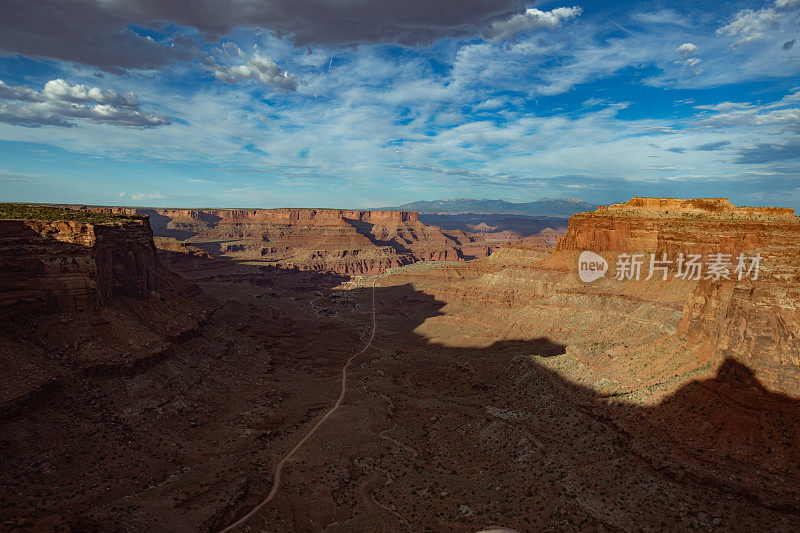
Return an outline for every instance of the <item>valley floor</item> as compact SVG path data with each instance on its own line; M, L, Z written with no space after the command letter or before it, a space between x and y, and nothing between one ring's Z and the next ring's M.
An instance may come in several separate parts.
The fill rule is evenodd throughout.
M424 325L429 319L448 315L445 303L389 276L375 277L374 304L371 278L356 284L332 275L261 268L259 264L166 255L164 261L202 289L192 299L207 314L195 335L177 341L172 354L132 374L94 376L76 372L61 377L57 389L43 394L38 404L0 422L0 492L0 521L5 529L69 525L77 530L220 530L246 514L270 493L275 466L334 404L340 391L342 366L369 340L375 311L374 340L350 365L344 401L285 465L275 497L240 528L244 531L474 531L494 526L526 531L590 530L799 530L800 518L797 463L780 451L797 439L798 402L763 391L747 390L711 377L689 381L673 395L650 407L603 395L558 366L571 360L563 345L547 339L495 341L481 347L435 342ZM761 446L778 446L776 455L755 465L738 452L751 437ZM717 425L735 411L737 417L758 419L756 434L738 435ZM715 434L725 435L722 452L710 444ZM746 398L747 407L733 408L727 398ZM36 342L36 330L19 333ZM718 409L720 416L694 412ZM458 338L457 330L441 334Z

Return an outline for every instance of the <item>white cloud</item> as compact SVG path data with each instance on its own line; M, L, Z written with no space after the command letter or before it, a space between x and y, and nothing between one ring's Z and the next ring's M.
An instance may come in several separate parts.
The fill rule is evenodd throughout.
M516 41L471 43L460 47L455 54L452 76L466 86L486 86L501 90L525 92L530 96L562 94L581 84L612 76L626 69L641 69L654 66L653 74L642 79L640 83L653 86L687 89L703 88L796 75L800 70L800 63L785 55L776 57L776 48L794 36L793 28L798 27L798 11L781 12L781 28L758 43L747 47L729 47L733 40L714 33L716 26L709 27L710 21L702 16L686 14L687 24L653 22L633 14L629 17L637 22L620 32L614 21L587 20L569 32L561 31L558 39L543 38L539 35L519 35ZM692 45L694 54L702 53L702 59L693 54L682 57L679 49L681 44ZM619 23L624 24L628 21L620 18Z
M221 48L227 55L237 57L241 57L244 55L242 51L238 45L230 41L222 43Z
M562 7L554 9L550 11L543 11L533 8L527 9L524 14L515 15L505 21L497 22L493 23L490 29L485 32L484 37L489 40L494 41L498 41L511 38L521 32L539 28L550 29L554 29L560 27L563 21L573 18L581 14L583 8L575 6L576 7Z
M696 44L690 43L682 43L677 49L678 53L684 58L691 56L696 52L697 48Z
M721 127L770 128L773 134L785 132L789 133L800 132L800 90L787 95L780 100L769 104L759 105L744 103L722 102L716 105L700 106L695 106L696 109L710 113L700 119L699 124L703 126Z
M717 104L709 105L702 105L694 106L694 108L699 110L714 111L729 111L733 109L741 109L752 108L753 106L752 104L744 102L733 102L725 101Z
M677 61L677 63L682 64L688 67L694 67L698 65L702 60L698 58L688 58L686 59Z
M377 190L407 194L413 187L432 196L445 189L454 195L466 183L527 190L562 176L615 176L596 187L608 187L626 178L655 183L696 174L731 176L736 168L727 163L742 145L755 144L776 129L783 129L768 142L782 145L794 113L789 105L743 114L755 104L723 102L710 106L698 106L699 120L624 120L614 117L621 104L597 99L584 101L586 108L566 110L549 109L541 117L532 102L536 94L555 94L628 68L655 70L663 85L685 88L689 83L710 85L790 75L796 63L763 60L768 41L743 49L729 50L730 40L713 35L714 28L661 24L608 34L611 23L584 23L556 39L539 39L540 35L523 35L513 42L445 42L430 50L411 50L395 55L371 46L337 50L330 70L331 50L306 50L258 40L259 55L304 79L296 94L263 100L258 89L234 90L220 82L186 87L187 94L174 99L163 79L132 75L119 80L136 80L136 92L144 101L157 102L176 123L169 128L110 130L104 126L91 126L57 137L47 130L24 129L0 124L0 136L22 141L44 142L78 152L127 157L139 160L212 163L221 178L199 187L213 199L251 205L264 190L276 196L263 201L303 203L324 194L327 204L352 205ZM225 82L260 80L250 69L251 42L244 38L240 46L226 43L215 57ZM696 57L681 57L675 43L692 44L703 52L703 67L725 78L689 80L693 70L683 67ZM182 178L174 184L130 183L113 190L159 190L173 198L186 184ZM18 101L36 99L38 92L21 87L0 86ZM594 182L564 179L559 187L585 187ZM676 148L695 146L680 153L652 147L650 143ZM89 93L88 89L66 91L73 99ZM81 83L91 86L92 72ZM726 149L711 149L729 141Z
M135 201L147 200L162 199L167 198L167 196L159 191L153 192L145 192L135 193L130 195L131 199Z
M505 106L505 102L498 98L492 98L482 101L473 107L476 110L495 110L503 108Z
M123 94L117 93L116 91L94 87L90 88L80 84L72 85L62 79L56 79L47 82L41 92L42 96L49 100L55 100L78 103L89 102L122 106L134 106L138 105L135 94L131 92Z
M47 82L41 92L22 86L10 86L0 80L0 122L25 126L75 126L75 119L102 124L137 127L153 127L171 124L165 116L142 111L135 95L131 92L122 94L113 90L81 85L71 85L63 79L55 79Z
M214 75L217 80L227 83L237 83L242 81L251 80L270 85L289 91L296 91L298 80L296 76L289 74L280 68L271 58L255 52L245 64L229 66L217 66L214 71ZM241 55L238 45L234 51L232 47L228 47L226 51L231 50L234 55Z
M778 8L788 10L800 7L800 0L776 0L774 5Z
M734 45L739 46L746 45L762 39L772 30L777 29L780 25L781 17L781 13L770 7L755 11L751 9L747 9L737 12L731 22L722 27L717 30L717 34L722 35L729 35L735 37Z
M688 27L692 26L692 22L687 16L678 13L670 9L664 9L657 11L636 12L632 13L631 18L636 21L648 24L667 24Z

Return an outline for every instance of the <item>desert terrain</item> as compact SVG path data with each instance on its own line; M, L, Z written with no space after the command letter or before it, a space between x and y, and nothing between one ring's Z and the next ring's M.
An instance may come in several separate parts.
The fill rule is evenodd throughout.
M5 530L142 531L302 531L476 531L500 527L520 531L645 531L662 530L797 531L800 523L800 221L790 209L736 207L724 199L637 199L574 215L558 240L492 242L478 224L470 231L424 224L415 212L323 210L187 210L5 206L0 223L1 392L0 401L0 528ZM746 254L764 258L758 279L613 279L614 268L628 254ZM577 276L579 253L592 250L609 261L609 275L589 284Z

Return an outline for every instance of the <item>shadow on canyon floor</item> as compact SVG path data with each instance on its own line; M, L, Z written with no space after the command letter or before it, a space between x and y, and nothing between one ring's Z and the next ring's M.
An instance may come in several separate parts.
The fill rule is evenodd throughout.
M460 410L469 397L482 407L497 402L516 406L515 412L526 412L520 398L530 392L521 376L541 377L574 409L608 429L627 443L620 450L635 456L670 482L695 484L798 519L800 515L800 432L800 400L765 389L746 366L730 358L720 363L715 377L688 381L653 407L629 401L614 401L537 363L534 356L553 357L565 353L565 344L541 336L525 341L497 341L485 348L456 348L439 345L415 331L428 318L443 315L444 303L407 285L374 288L378 327L374 350L363 357L391 379L376 390L413 397L415 402L435 398ZM283 278L279 283L305 292L321 290L328 292L346 278L328 274L249 267L249 274L240 273L238 279ZM367 322L366 310L372 289L364 288L351 291L362 304L361 319ZM367 385L373 380L360 370L355 372ZM513 382L514 393L507 392ZM340 305L337 312L347 311Z
M800 400L765 390L746 367L732 360L724 361L714 378L689 381L654 407L606 398L538 363L535 356L557 357L566 347L556 339L502 340L478 349L443 346L415 331L428 319L445 315L445 303L406 284L374 288L377 330L373 346L354 363L344 404L287 468L278 496L260 518L267 529L319 530L323 524L341 523L341 530L468 530L491 524L538 529L558 523L562 529L635 529L649 527L745 529L765 524L788 529L799 526ZM160 251L161 262L197 284L217 302L195 337L177 343L172 358L158 360L135 376L81 376L67 364L59 372L66 391L0 423L0 458L10 466L0 480L15 496L0 505L2 521L56 515L104 529L215 529L246 513L269 491L273 466L336 399L342 363L369 337L373 288L334 290L348 278L325 273L285 269ZM580 518L566 522L564 508Z

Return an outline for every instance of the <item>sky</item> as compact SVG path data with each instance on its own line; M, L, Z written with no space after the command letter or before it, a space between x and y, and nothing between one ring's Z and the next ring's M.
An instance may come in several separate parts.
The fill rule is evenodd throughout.
M0 5L0 201L187 207L317 207L370 208L445 198L499 198L515 202L572 197L599 204L627 201L632 196L725 197L740 205L800 206L800 0L643 2L478 0L171 0L4 0Z

